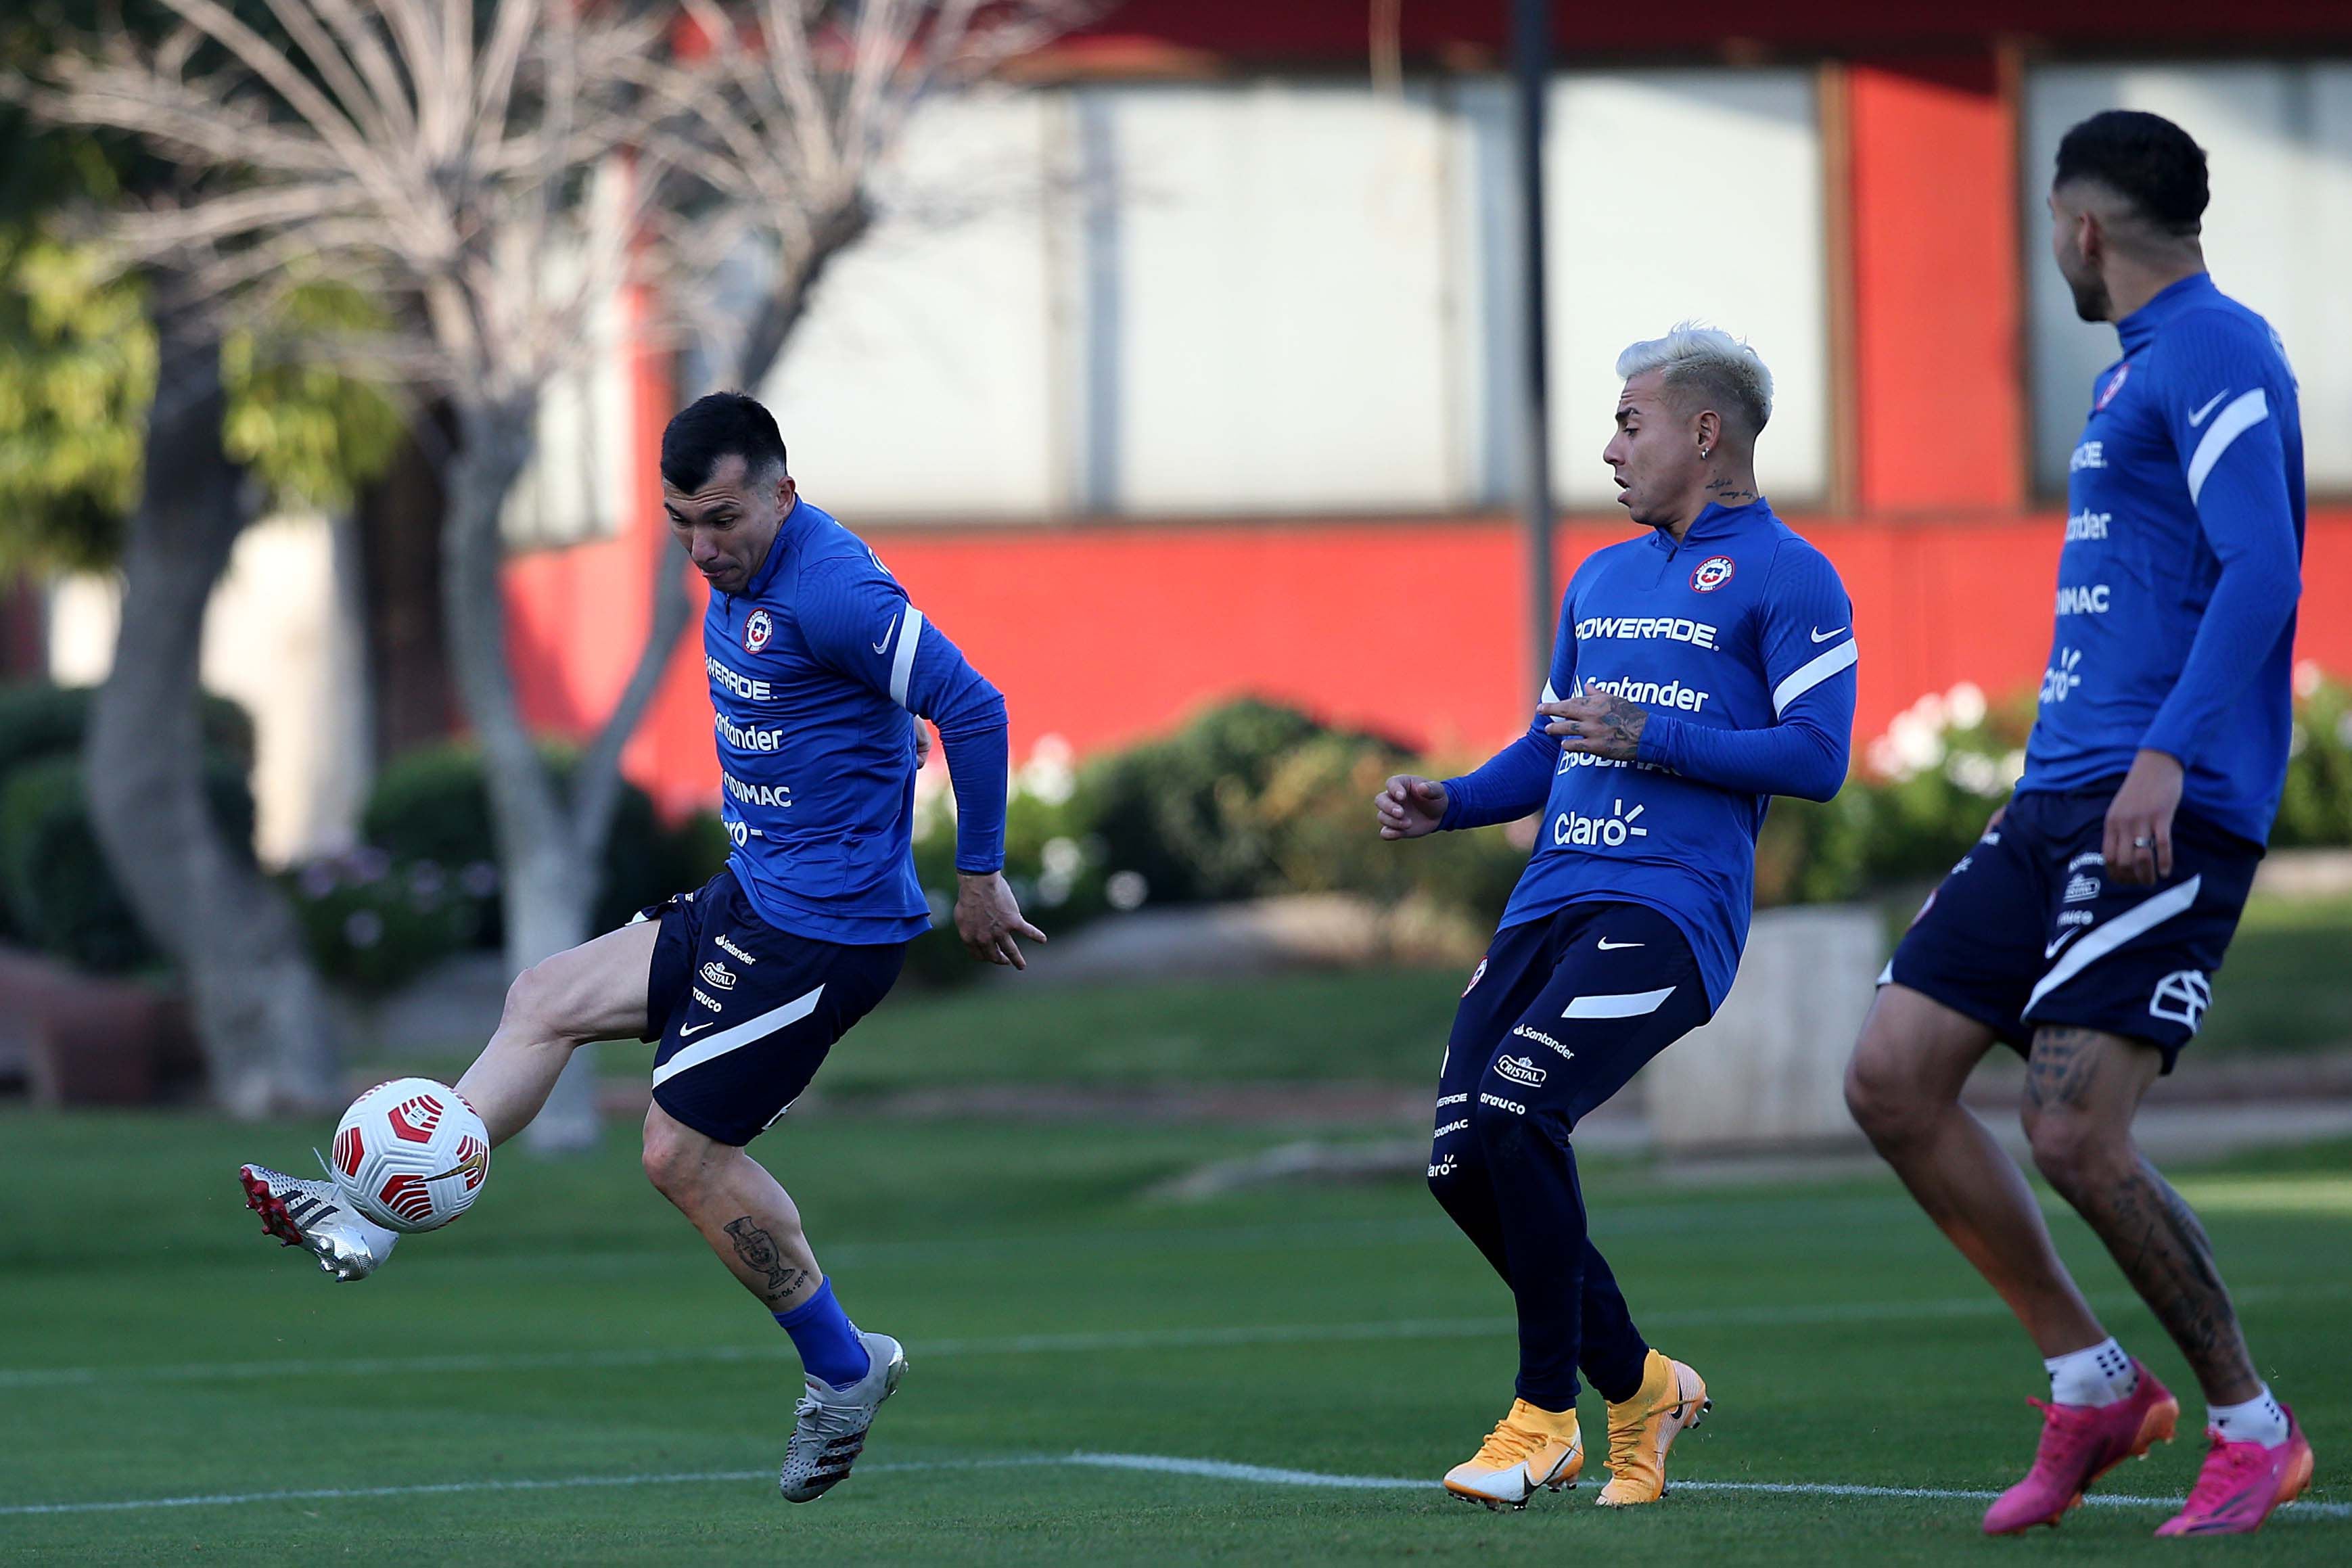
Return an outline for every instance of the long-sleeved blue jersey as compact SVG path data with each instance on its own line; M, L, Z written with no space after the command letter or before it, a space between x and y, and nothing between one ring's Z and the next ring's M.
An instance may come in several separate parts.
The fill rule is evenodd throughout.
M1002 697L916 609L876 553L830 515L801 499L782 522L765 559L741 595L712 593L704 621L704 641L722 785L721 815L734 846L730 864L752 905L768 922L795 934L846 944L903 942L929 928L929 915L910 853L916 759L914 714L937 723L958 804L958 869L976 873L1001 868L1007 782L1007 715Z
M2201 273L2173 284L2117 324L2124 357L2099 375L2083 439L2072 454L2065 542L2059 564L2055 634L2020 791L2074 791L2123 775L2141 748L2168 752L2185 765L2183 804L2217 826L2256 842L2265 841L2282 794L2290 739L2292 654L2305 521L2303 447L2295 382L2275 333L2260 316L2225 296Z
M1544 700L1581 689L1603 689L1648 710L1637 760L1628 763L1566 751L1538 713L1525 734L1473 773L1449 780L1444 829L1481 826L1544 810L1535 849L1501 920L1506 929L1580 901L1622 900L1650 906L1672 920L1690 942L1713 1006L1728 992L1752 915L1755 839L1772 794L1828 800L1846 778L1856 683L1851 603L1831 563L1759 501L1738 508L1705 507L1679 543L1662 531L1598 550L1580 565L1567 588Z

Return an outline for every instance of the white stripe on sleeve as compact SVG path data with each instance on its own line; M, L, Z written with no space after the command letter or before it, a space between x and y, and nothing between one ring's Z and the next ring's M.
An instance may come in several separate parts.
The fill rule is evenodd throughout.
M920 611L908 603L904 613L892 666L890 680L890 695L893 701L903 707L908 705L910 681L918 646L924 621Z
M2198 500L2203 484L2212 469L2238 437L2268 416L2266 393L2259 386L2240 395L2221 410L2197 447L2188 470L2187 479L2192 505Z
M1776 718L1781 715L1798 697L1857 662L1858 649L1856 640L1850 637L1846 640L1810 661L1782 680L1772 693Z

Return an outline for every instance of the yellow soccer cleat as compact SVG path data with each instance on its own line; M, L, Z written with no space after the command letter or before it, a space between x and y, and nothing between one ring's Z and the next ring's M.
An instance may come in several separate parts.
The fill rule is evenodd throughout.
M1472 1459L1448 1471L1444 1480L1451 1493L1496 1510L1523 1509L1539 1487L1556 1491L1572 1485L1582 1468L1583 1456L1575 1413L1549 1413L1521 1400L1515 1400L1509 1413L1497 1424Z
M1704 1383L1695 1370L1652 1349L1646 1355L1642 1386L1629 1402L1609 1404L1610 1469L1612 1477L1595 1500L1601 1506L1630 1506L1657 1501L1665 1492L1664 1465L1668 1451L1679 1432L1697 1426L1712 1406Z

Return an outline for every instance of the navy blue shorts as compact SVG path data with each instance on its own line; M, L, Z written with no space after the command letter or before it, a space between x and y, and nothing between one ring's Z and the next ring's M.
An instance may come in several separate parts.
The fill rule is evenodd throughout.
M1501 929L1472 976L1457 1009L1440 1077L1430 1175L1445 1175L1477 1107L1537 1121L1562 1138L1665 1047L1707 1019L1712 1009L1688 942L1670 919L1645 905L1609 901L1574 903L1550 915Z
M1880 978L1905 985L1990 1027L2002 1041L2026 1053L2039 1026L2088 1028L2145 1042L2162 1052L2165 1073L2198 1030L2263 848L2182 811L2173 822L2173 875L2154 886L2116 886L2106 878L2103 852L2105 818L2118 782L2083 792L2021 794L1930 896Z
M906 943L843 945L795 935L771 926L750 906L731 870L723 870L702 888L648 908L638 917L661 923L649 975L647 1040L659 1039L652 1079L654 1100L677 1121L723 1144L745 1145L774 1121L807 1087L835 1042L886 996L902 968Z

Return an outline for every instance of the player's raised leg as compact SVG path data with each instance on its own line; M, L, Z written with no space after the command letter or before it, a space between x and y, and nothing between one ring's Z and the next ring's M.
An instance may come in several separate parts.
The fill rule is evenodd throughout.
M659 926L646 920L620 928L530 967L509 985L499 1025L487 1046L455 1088L483 1120L494 1147L520 1131L541 1109L573 1048L592 1040L639 1035L646 1030L650 966ZM247 1164L239 1170L248 1205L260 1215L266 1235L312 1252L323 1271L341 1282L361 1280L383 1264L400 1236L355 1212L331 1181L296 1177L259 1164Z
M2138 1151L2131 1133L2132 1116L2163 1067L2163 1053L2147 1044L2092 1029L2046 1026L2037 1031L2030 1060L2023 1118L2037 1167L2092 1227L2189 1363L2209 1404L2210 1450L2187 1506L2158 1532L2168 1535L2236 1532L2257 1526L2272 1509L2302 1494L2312 1479L2314 1455L2290 1412L2274 1400L2254 1367L2209 1239L2192 1211Z
M1930 1217L2009 1305L2044 1358L2052 1389L2037 1451L2028 1475L1994 1503L1983 1521L1989 1533L2010 1533L2057 1521L2103 1474L2173 1436L2179 1408L2168 1392L2107 1334L2055 1252L2046 1225L2022 1173L1958 1097L1969 1073L1995 1041L1992 1028L1900 984L1882 985L1848 1069L1845 1095L1854 1118Z

